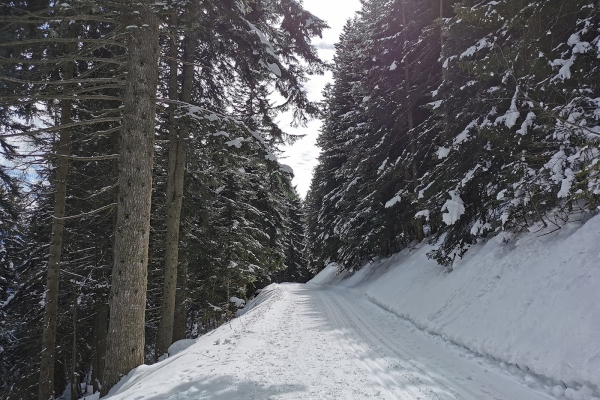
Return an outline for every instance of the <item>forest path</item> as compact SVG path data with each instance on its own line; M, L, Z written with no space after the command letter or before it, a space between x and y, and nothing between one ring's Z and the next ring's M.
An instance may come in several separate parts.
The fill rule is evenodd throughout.
M541 391L528 387L522 379L503 370L494 363L437 337L424 333L408 322L388 312L348 289L296 284L270 285L245 315L198 339L192 346L160 363L140 368L133 372L111 399L154 400L165 399L311 399L494 400L540 400L554 398Z

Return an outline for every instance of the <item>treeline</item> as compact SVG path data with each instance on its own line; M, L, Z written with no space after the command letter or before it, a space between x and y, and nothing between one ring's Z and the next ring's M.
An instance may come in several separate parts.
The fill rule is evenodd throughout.
M307 200L309 260L316 271L332 261L347 269L357 268L374 255L387 256L429 235L440 247L429 255L450 270L455 259L462 257L471 244L502 230L536 230L548 226L558 229L573 212L596 212L600 198L600 123L600 4L596 1L526 0L364 0L361 11L346 26L335 55L334 83L326 89L326 120L318 141L322 151Z
M196 336L230 319L240 303L270 281L308 279L307 263L303 254L304 218L301 203L291 183L292 171L277 161L278 145L294 139L279 129L274 120L279 111L292 111L298 124L318 114L317 106L309 101L301 85L309 74L322 73L325 66L309 41L327 26L294 0L248 1L228 0L102 1L80 0L74 1L22 0L0 4L0 398L49 400L64 394L73 399L99 391L105 395L131 368L160 359L175 340ZM274 105L274 92L281 101Z

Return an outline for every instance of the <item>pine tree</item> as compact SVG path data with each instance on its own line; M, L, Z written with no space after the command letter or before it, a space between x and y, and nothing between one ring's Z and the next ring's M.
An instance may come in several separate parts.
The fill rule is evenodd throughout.
M134 26L128 36L128 56L127 72L128 80L123 97L124 108L120 142L118 211L117 216L114 247L114 264L111 281L111 292L109 300L110 314L106 352L106 360L102 390L103 395L128 371L144 362L145 342L144 337L148 252L153 159L154 151L155 97L158 81L158 66L159 46L158 19L152 7L153 3L147 1L142 3L126 16Z
M458 220L447 218L449 232L440 248L433 256L445 265L450 265L456 255L461 256L476 238L503 229L521 229L539 223L561 225L557 218L565 208L580 207L585 203L575 201L571 189L578 184L575 171L585 171L595 157L589 135L569 124L567 115L581 116L586 113L571 113L584 103L591 104L584 96L574 100L567 95L570 84L584 85L590 93L596 91L587 82L594 68L581 59L580 71L587 71L573 80L566 75L575 59L579 59L578 43L588 43L580 40L578 22L593 20L592 14L580 3L565 8L561 2L494 4L483 2L457 8L458 15L448 28L446 79L440 88L442 98L436 106L443 104L444 112L457 116L449 130L445 125L445 142L438 152L441 158L432 173L428 208L439 214L440 208L452 203L461 205L465 210ZM594 196L587 189L580 192L580 197L595 205ZM584 22L586 33L594 30L589 23ZM591 145L588 153L583 144ZM447 192L452 199L443 198ZM577 156L568 162L569 155Z
M327 249L327 257L318 256L313 249L313 255L321 266L333 260L348 269L360 266L366 260L375 255L387 255L399 250L413 238L420 239L423 231L421 223L413 221L419 191L431 148L431 135L420 134L429 131L431 113L422 106L428 102L429 92L440 83L441 73L437 60L440 51L438 35L433 27L436 16L432 2L374 1L363 2L363 8L347 32L353 32L354 40L349 42L350 36L343 36L336 55L338 75L334 72L335 82L327 101L331 111L343 105L342 112L328 112L319 141L323 151L308 199L309 209L309 236L315 230L321 234L310 238L314 248ZM336 184L332 191L315 196L322 186ZM329 171L327 157L342 161Z

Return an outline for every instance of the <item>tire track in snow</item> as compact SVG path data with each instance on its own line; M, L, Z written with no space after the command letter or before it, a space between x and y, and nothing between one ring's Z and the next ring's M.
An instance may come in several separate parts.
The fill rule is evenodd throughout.
M405 379L416 384L420 392L415 398L421 398L425 395L427 399L436 400L479 400L482 399L466 389L468 396L463 396L459 395L449 387L448 382L441 382L430 375L421 368L417 367L413 361L411 356L401 351L399 346L395 345L394 342L384 335L375 327L366 322L345 299L329 290L326 295L331 297L333 302L341 309L346 312L350 319L354 322L354 326L364 339L369 341L376 347L381 348L386 355L393 354L399 356L402 361L408 364L408 368L404 368L403 375Z
M367 309L360 306L359 301L345 289L336 289L330 288L323 291L342 309L348 313L362 332L363 336L369 340L375 345L380 345L387 354L398 356L409 364L417 374L430 383L433 387L444 388L448 391L442 394L442 399L489 400L549 400L554 398L544 393L535 391L489 369L471 361L458 357L436 343L429 340L425 336L417 335L420 331L414 332L405 325L403 320L398 318L394 331L400 336L401 340L391 336L389 332L385 331L375 319L377 312L369 313ZM389 313L373 303L364 303L378 311ZM419 354L409 346L411 342L423 354ZM454 375L454 379L447 376ZM446 368L444 373L443 362Z
M350 339L348 334L344 332L347 328L344 319L336 308L331 305L330 301L326 295L319 293L319 295L328 315L329 319L332 323L333 327L339 332L340 341L347 350L355 355L357 361L378 381L388 398L394 399L413 400L419 398L411 396L406 393L397 393L398 388L402 385L397 382L386 370L388 368L373 360L365 349L360 347L355 341Z

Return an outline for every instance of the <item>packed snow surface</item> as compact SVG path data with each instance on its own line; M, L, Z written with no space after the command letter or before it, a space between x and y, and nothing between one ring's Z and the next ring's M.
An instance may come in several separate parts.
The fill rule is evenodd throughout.
M464 259L456 262L452 272L447 272L425 255L434 245L423 244L384 260L374 260L355 273L340 270L332 263L308 284L272 284L238 313L239 317L196 340L177 342L169 349L170 357L159 363L134 369L105 397L112 400L205 399L280 399L529 400L552 399L599 400L600 343L597 339L600 326L599 294L600 290L600 217L595 217L583 225L573 223L554 233L543 236L538 232L515 238L503 235L471 248Z
M268 286L239 318L200 338L190 346L188 341L177 347L177 353L163 361L151 366L141 366L134 370L117 385L106 398L113 400L204 399L406 399L533 400L552 399L534 379L528 387L523 378L503 370L489 361L437 337L424 333L408 322L372 303L362 295L340 287L323 288L315 285L284 284Z
M335 265L331 264L314 279L319 284L341 286L364 295L376 304L413 323L422 330L439 336L476 353L496 360L504 368L518 368L533 376L543 377L547 390L558 398L590 400L600 397L600 268L600 215L585 222L571 222L557 231L555 226L518 236L503 233L486 242L472 246L462 259L456 258L452 272L446 271L426 255L437 246L423 243L384 260L374 260L352 276L338 273Z

